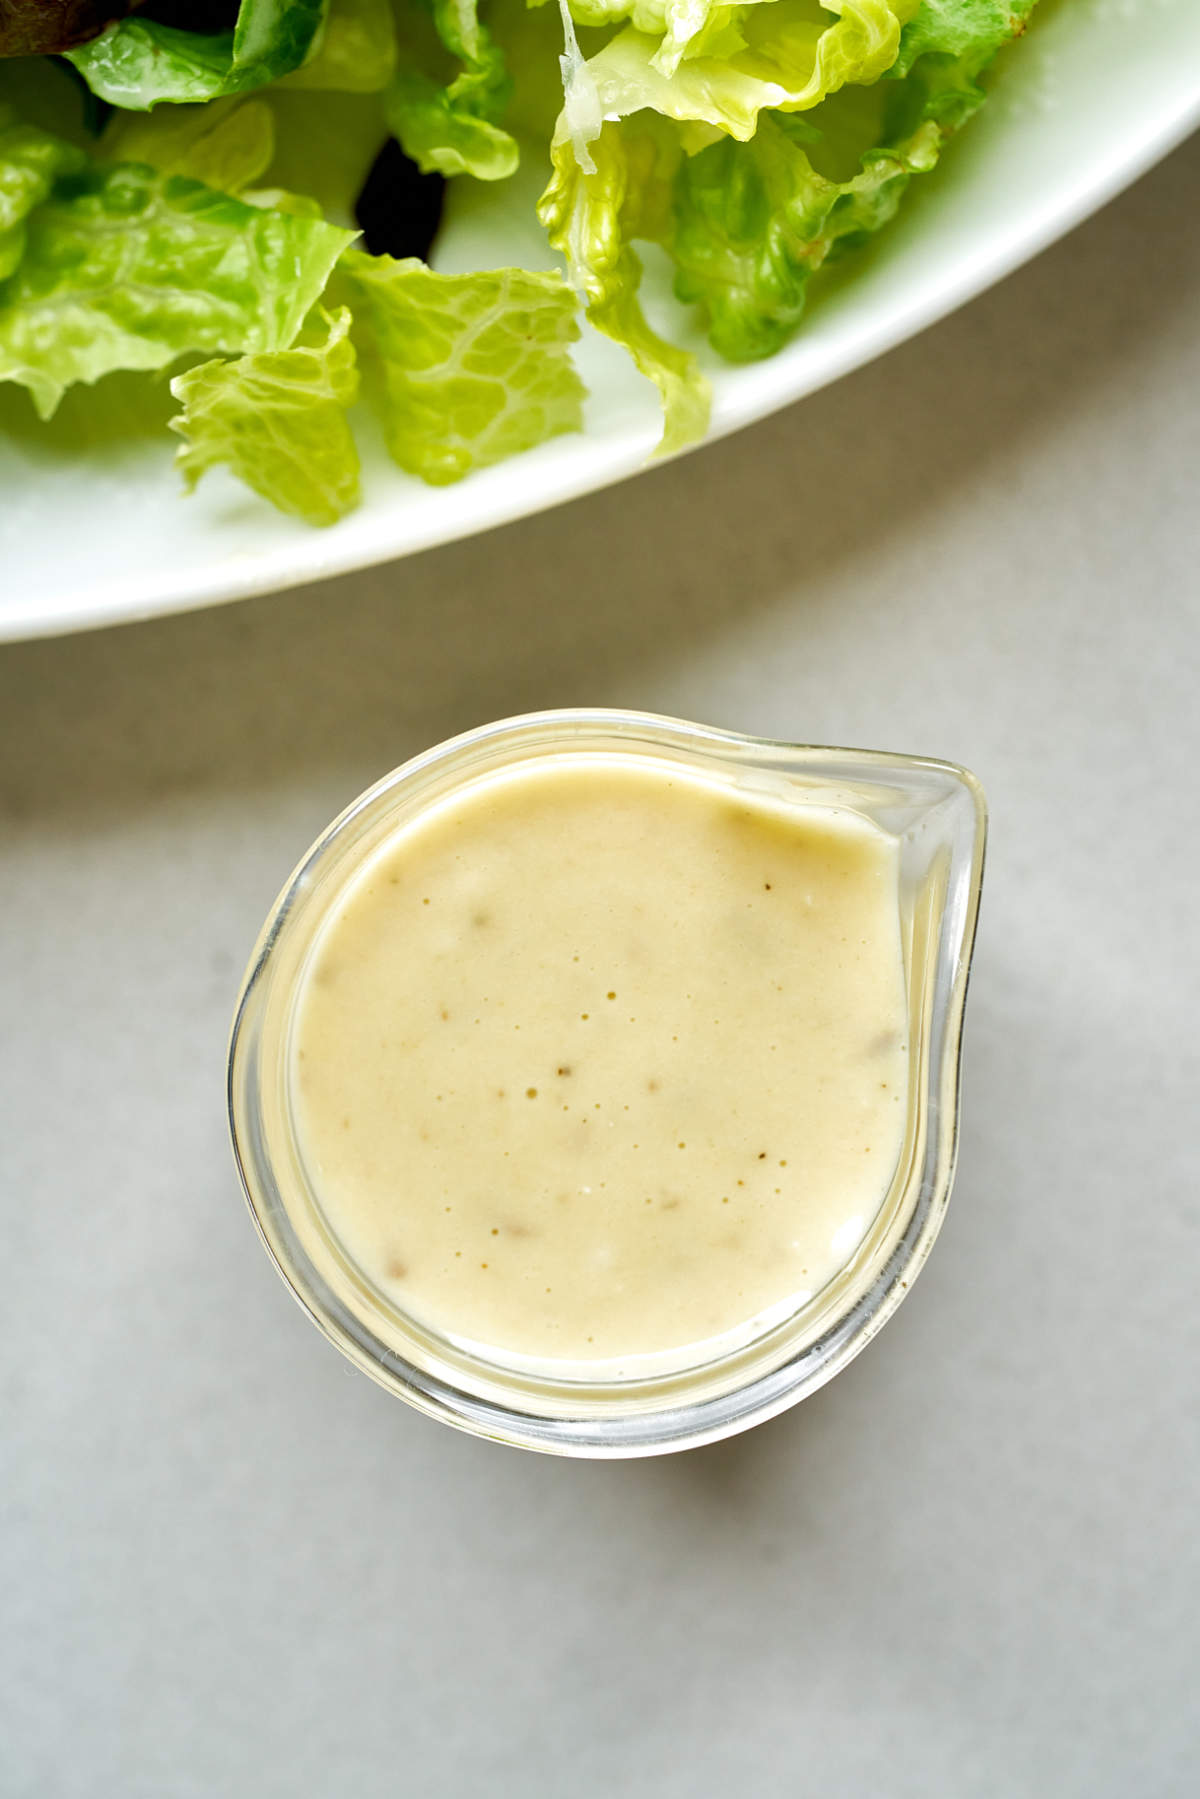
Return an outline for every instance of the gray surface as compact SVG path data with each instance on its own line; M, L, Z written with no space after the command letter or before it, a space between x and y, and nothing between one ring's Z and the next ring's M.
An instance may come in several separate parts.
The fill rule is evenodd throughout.
M205 615L0 653L4 1262L6 1266L0 1708L0 1792L7 1796L467 1796L698 1799L734 1793L964 1799L1013 1793L1148 1799L1196 1791L1196 1005L1200 292L1199 139L1096 221L953 321L800 408L629 487L406 565ZM573 1465L496 1449L422 1420L353 1372L306 1322L261 1254L235 1188L221 1112L225 1028L241 961L288 866L337 807L407 753L485 718L562 702L639 705L778 736L933 752L972 764L990 791L994 832L968 1030L961 1170L947 1228L912 1300L854 1367L798 1411L729 1444L656 1463Z

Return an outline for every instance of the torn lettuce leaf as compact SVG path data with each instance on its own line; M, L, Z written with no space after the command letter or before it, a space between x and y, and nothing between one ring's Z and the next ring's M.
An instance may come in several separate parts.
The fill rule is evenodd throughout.
M325 26L317 50L303 65L282 79L283 86L328 92L376 93L386 87L395 72L397 60L397 32L390 0L330 0Z
M552 246L564 255L585 299L587 316L593 326L627 349L641 373L659 387L665 422L659 452L668 454L702 438L707 426L711 401L709 386L693 356L660 338L648 325L637 296L643 268L631 240L663 241L670 231L669 202L674 174L683 154L667 123L646 112L622 124L606 123L589 147L590 170L581 167L568 136L557 138L552 150L554 173L538 209Z
M275 123L275 155L266 177L270 184L314 197L327 217L344 224L353 220L356 198L379 150L390 134L383 114L383 93L358 94L293 90L284 82L271 87L268 97Z
M570 0L570 14L577 24L599 26L629 25L640 37L659 40L649 59L657 72L671 76L684 58L704 57L726 60L753 47L757 26L751 23L753 12L766 10L767 0ZM790 35L802 34L812 46L820 44L819 56L836 85L836 64L864 66L882 32L895 42L894 19L904 20L914 14L919 0L829 0L829 4L808 0L792 6L785 30ZM854 75L850 79L875 79L872 75Z
M7 279L20 263L26 244L25 219L48 196L61 175L77 173L87 165L85 153L47 131L18 121L7 107L0 105L0 283Z
M848 90L798 120L783 114L764 115L748 144L725 139L684 162L677 173L669 249L677 268L676 293L682 300L700 304L713 347L735 363L772 355L791 336L803 312L809 278L829 257L870 237L893 218L911 178L934 168L947 139L985 98L977 77L1003 43L1021 29L1034 0L969 0L966 8L941 0L928 0L906 28L896 68L874 91L877 116L865 130Z
M570 359L569 347L579 336L576 297L558 274L502 269L459 275L437 274L416 259L396 260L351 250L342 258L338 290L350 296L367 397L378 410L389 452L401 468L435 485L447 484L561 433L581 429L584 389Z
M261 178L273 160L275 144L274 118L269 102L259 98L230 98L196 106L174 106L150 113L117 114L102 139L103 152L117 161L147 163L165 174L183 175L225 193L236 194Z
M28 387L40 416L50 417L67 386L91 382L116 369L159 369L186 352L258 352L288 348L324 287L337 256L355 235L314 219L256 208L193 181L137 164L92 165L58 179L54 192L27 217L25 250L15 271L0 287L0 377Z
M222 465L280 510L316 526L330 526L359 504L361 467L346 412L358 395L359 376L350 336L351 314L344 307L301 338L292 348L205 362L173 378L169 387L183 409L169 424L186 440L176 459L190 489L210 467Z
M448 176L463 174L494 182L514 173L520 157L515 139L499 125L513 90L502 51L479 18L477 0L431 0L431 33L419 7L413 9L398 69L387 93L387 121L406 154L424 172ZM447 55L459 65L459 73L442 80L437 68Z
M679 61L701 38L729 16L732 10L729 0L570 0L569 13L575 25L601 28L627 24L641 34L661 40L652 58L655 67L667 75L672 74ZM548 0L530 0L530 4L543 5Z
M921 7L902 32L901 45L893 75L906 76L919 56L931 54L974 62L976 74L1004 43L1022 32L1036 0L922 0Z
M924 0L920 10L902 34L900 52L889 78L900 83L889 95L888 136L896 138L922 120L935 120L947 136L980 107L987 95L978 80L1004 46L1024 32L1037 0Z
M806 111L849 83L874 83L895 62L903 23L915 12L918 0L831 0L826 8L811 0L774 0L774 4L715 8L687 55L667 74L657 63L660 41L633 26L622 30L581 65L568 38L565 103L552 144L553 176L538 210L554 246L565 255L571 276L586 298L589 322L629 350L640 370L659 386L665 411L660 453L673 452L700 438L708 425L709 388L693 357L664 342L648 326L637 297L642 267L631 242L639 237L673 246L671 187L686 161L708 144L751 139L767 110Z
M910 175L934 165L940 142L936 126L925 126L889 152L869 153L860 172L845 181L828 180L813 167L805 142L792 134L783 118L765 115L751 144L741 145L727 139L701 152L679 172L671 253L676 266L675 292L683 301L700 303L713 347L730 361L747 361L773 354L789 338L802 313L808 278L827 258L839 238L874 233L893 216Z
M702 129L685 137L685 149L723 132L743 140L753 135L759 114L765 110L807 111L848 83L869 84L879 79L897 59L902 26L916 11L919 0L829 0L825 7L812 0L774 0L769 4L722 7L714 15L712 26L691 47L692 53L665 72L658 62L660 40L633 27L622 30L583 64L588 112L597 101L600 119L611 122L649 108L663 117ZM582 151L582 132L575 127L576 96L567 88L562 124Z
M135 16L117 21L95 39L65 53L95 96L126 110L144 111L162 102L198 102L250 91L299 69L318 48L328 0L242 0L233 30L210 33L191 32Z

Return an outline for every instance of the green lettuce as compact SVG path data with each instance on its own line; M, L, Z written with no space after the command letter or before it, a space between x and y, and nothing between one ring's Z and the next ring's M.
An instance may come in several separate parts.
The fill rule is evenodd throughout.
M20 263L26 244L25 219L52 192L55 182L63 175L76 173L86 165L86 154L63 140L39 128L16 120L9 109L0 105L0 283L7 279Z
M569 139L561 136L554 145L554 175L538 209L552 246L563 253L584 297L589 322L628 351L639 370L659 388L665 422L659 452L669 454L704 436L712 398L708 384L693 356L664 341L648 325L637 296L643 268L631 240L661 241L668 235L671 177L682 155L675 136L664 122L648 111L621 126L606 122L589 147L589 168L581 167Z
M904 29L894 75L905 76L919 57L927 55L943 56L973 66L977 75L1002 45L1023 31L1036 0L923 0L919 10Z
M326 216L343 222L352 218L362 185L388 135L381 93L359 93L294 91L286 81L272 86L267 96L275 121L275 156L265 178L272 184L315 198Z
M119 20L90 42L66 52L67 58L82 76L93 94L125 110L146 110L161 102L196 102L246 92L298 70L317 49L325 18L326 0L242 0L233 30L201 34L135 17Z
M892 219L911 178L933 169L948 138L984 100L977 78L1001 46L1022 28L1034 0L967 0L965 5L928 0L905 30L895 68L874 92L873 112L856 118L850 96L840 95L798 121L781 114L764 116L750 143L722 140L682 163L677 173L669 249L677 267L676 292L682 300L700 304L712 344L728 360L743 361L771 355L788 339L802 315L809 278L829 257L862 242Z
M346 412L357 396L359 380L355 353L349 337L351 314L344 308L323 321L323 333L304 338L290 349L206 362L175 377L170 385L183 410L169 423L187 440L176 458L190 489L209 468L221 464L279 509L320 527L332 524L357 505L360 495L359 461Z
M413 10L407 54L389 89L387 99L387 121L408 156L426 173L467 174L492 182L513 174L520 157L515 139L499 125L513 90L501 50L479 19L477 0L431 0L433 35L423 28L419 9ZM438 46L459 64L459 72L444 83L429 66L442 60Z
M273 159L275 146L274 117L269 103L261 98L231 98L197 106L173 106L153 113L118 114L103 138L103 151L115 160L146 163L166 174L187 176L219 191L236 194L262 177Z
M570 15L577 24L604 27L627 22L643 38L658 40L648 59L659 74L672 75L684 58L703 57L727 62L750 49L759 26L752 18L756 9L764 10L768 0L570 0ZM830 76L839 61L848 68L860 69L872 55L882 33L895 44L895 20L911 16L919 0L830 0L828 5L809 0L807 4L791 6L787 32L802 35L819 53ZM859 80L875 78L855 73L847 78Z
M342 258L341 285L351 295L355 335L363 362L366 393L380 413L387 449L401 468L433 484L444 484L582 425L583 386L570 360L569 345L579 337L575 297L560 276L509 268L454 276L435 273L418 260L373 257L355 249Z
M91 382L116 369L159 369L186 352L259 352L288 348L320 293L340 252L354 236L318 220L257 208L183 177L163 174L147 166L121 163L110 167L91 165L58 179L53 193L28 215L25 250L15 271L0 287L0 377L27 386L42 417L50 416L68 385Z
M374 94L389 85L397 64L397 32L390 0L330 0L328 15L318 49L302 66L283 78L282 85L289 88Z
M632 26L621 31L585 62L569 33L564 65L565 104L552 143L553 174L538 210L553 245L565 255L572 278L584 293L590 323L628 349L639 369L658 385L665 412L660 452L679 450L704 434L709 412L709 388L693 358L668 344L650 329L637 298L642 266L630 243L640 238L672 245L671 194L683 162L715 139L752 139L765 110L807 111L848 83L874 83L897 58L902 25L916 10L917 0L833 0L824 8L809 0L777 0L771 5L726 7L712 14L688 56L668 75L656 63L659 41ZM720 56L712 33L720 32Z
M620 31L594 56L569 72L562 129L573 137L585 163L584 143L594 132L594 118L611 122L646 109L702 130L685 135L686 149L719 131L741 139L751 138L762 110L806 111L848 83L868 84L878 80L896 60L903 23L916 11L918 0L787 0L775 0L770 4L721 8L716 18L720 31L700 38L687 57L666 73L659 64L660 41L633 27Z
M576 25L603 28L627 24L643 35L661 40L653 57L654 64L666 74L672 73L678 62L698 41L705 38L729 18L732 10L729 0L569 0L569 14ZM531 0L531 4L546 4L546 0Z

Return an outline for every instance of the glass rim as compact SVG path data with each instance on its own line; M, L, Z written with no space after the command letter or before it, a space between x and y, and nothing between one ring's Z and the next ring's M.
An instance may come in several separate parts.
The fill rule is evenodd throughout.
M510 1445L579 1457L626 1458L680 1450L715 1441L776 1415L826 1384L866 1346L902 1302L930 1252L946 1210L956 1161L961 1033L985 858L986 807L979 781L952 762L888 751L843 749L753 736L641 711L579 707L544 710L490 722L434 745L396 767L351 801L315 840L284 884L255 943L240 990L229 1041L226 1094L231 1144L243 1192L261 1241L293 1296L326 1337L363 1372L419 1410L458 1428ZM409 1359L385 1341L333 1291L293 1230L276 1171L250 1124L246 1107L257 1095L263 1072L253 1025L264 1007L271 963L310 884L358 823L385 810L392 797L447 765L511 743L517 764L521 742L544 749L582 748L581 738L606 734L763 766L784 758L789 771L832 789L840 782L863 789L872 776L903 793L922 775L969 802L970 826L949 848L947 889L935 936L927 1088L928 1126L911 1215L870 1284L812 1342L733 1388L654 1409L581 1417L547 1415L530 1406L514 1381L506 1398L483 1395Z

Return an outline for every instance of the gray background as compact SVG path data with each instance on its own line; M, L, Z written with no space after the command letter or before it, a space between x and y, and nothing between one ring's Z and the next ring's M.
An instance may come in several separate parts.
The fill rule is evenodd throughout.
M745 434L588 501L409 563L201 615L0 652L4 1297L0 1791L11 1796L598 1796L1151 1796L1195 1793L1197 1617L1197 753L1199 749L1200 138L1038 263L888 359ZM419 747L493 716L571 702L640 706L782 737L930 752L972 764L989 790L994 830L967 1036L961 1169L947 1227L911 1302L849 1372L798 1410L729 1444L651 1463L573 1464L492 1448L421 1419L353 1372L303 1319L259 1249L234 1184L221 1107L227 1017L244 957L281 878L321 825L366 783Z

